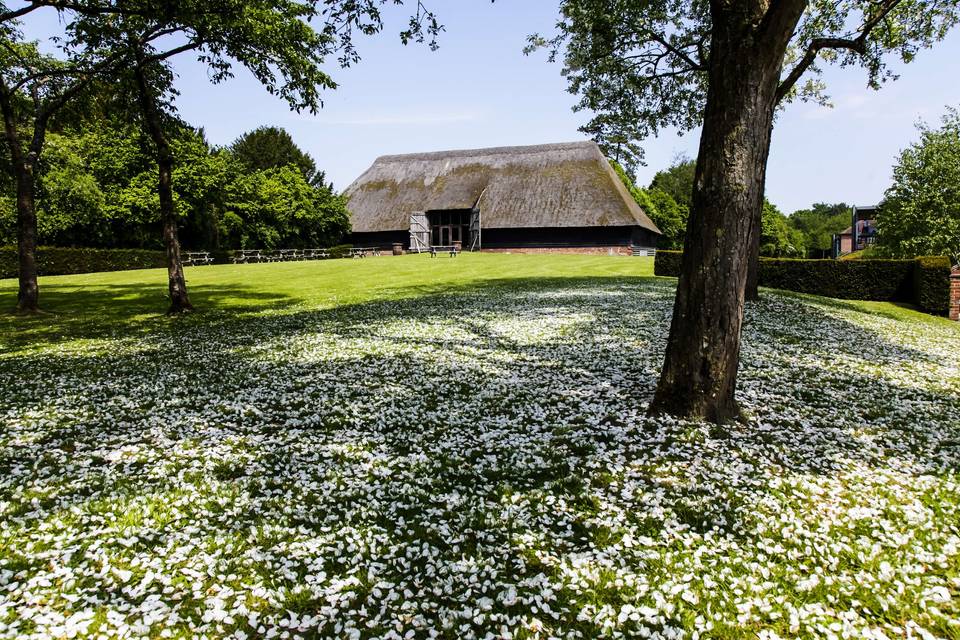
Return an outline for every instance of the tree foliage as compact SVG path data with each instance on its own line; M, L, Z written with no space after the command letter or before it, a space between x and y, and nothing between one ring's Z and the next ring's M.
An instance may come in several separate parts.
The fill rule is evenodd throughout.
M249 170L256 171L280 168L289 165L295 166L310 184L323 184L326 175L322 172L318 173L313 159L296 145L289 133L282 128L270 126L262 126L239 137L230 147L235 158Z
M581 98L574 110L590 113L592 118L580 129L600 143L605 153L632 173L643 160L642 140L670 126L684 133L700 125L707 97L713 17L707 0L562 0L555 35L532 34L526 52L547 48L551 61L562 60L569 91ZM939 41L958 20L957 0L810 0L790 43L777 96L784 102L796 99L828 102L820 76L824 65L861 66L867 71L867 85L874 88L895 77L887 65L891 57L910 63L918 51Z
M911 257L923 255L945 255L960 258L960 110L949 108L939 128L932 128L924 124L918 125L920 139L902 152L893 171L893 184L887 192L877 219L878 246L884 253L900 257Z
M696 167L696 161L683 156L677 156L669 167L657 172L650 183L650 189L659 189L670 195L677 204L689 210L691 203Z
M344 200L325 184L311 184L298 167L288 164L253 170L229 148L212 147L201 132L177 121L171 137L171 147L178 160L173 173L174 200L182 244L191 249L274 248L326 246L340 243L350 229ZM156 170L148 143L139 128L114 120L92 119L50 135L38 178L37 205L39 238L42 245L156 249L162 246L157 213ZM0 198L11 203L0 218L0 244L15 244L11 183L1 182ZM312 166L314 160L297 149Z
M760 244L760 254L769 257L805 257L805 241L802 233L791 227L787 218L777 207L765 199L762 212Z
M658 242L658 247L662 249L677 249L682 247L685 232L688 209L678 204L669 193L659 188L653 188L646 190L636 185L621 165L614 160L610 160L611 165L636 202L647 214L660 230L662 234Z
M815 203L808 209L797 210L789 216L788 221L791 227L802 234L805 253L810 257L825 257L832 248L833 235L840 233L851 225L851 206L845 203Z

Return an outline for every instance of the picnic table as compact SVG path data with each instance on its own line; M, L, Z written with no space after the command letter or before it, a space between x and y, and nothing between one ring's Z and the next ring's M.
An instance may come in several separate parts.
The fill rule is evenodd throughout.
M369 254L376 256L381 256L381 251L379 247L355 247L350 249L350 253L351 257L356 258L365 258Z
M449 252L450 257L456 257L461 250L459 245L435 245L430 247L429 251L432 258L436 257L438 252Z
M210 252L198 251L200 252L183 252L181 256L181 261L184 266L197 266L201 265L212 264L213 258Z

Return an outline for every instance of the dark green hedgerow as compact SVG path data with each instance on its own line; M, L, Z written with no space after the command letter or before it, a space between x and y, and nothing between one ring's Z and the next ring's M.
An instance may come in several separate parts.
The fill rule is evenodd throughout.
M759 280L761 286L844 299L911 302L928 313L945 314L948 308L950 260L944 257L921 257L914 260L820 260L761 258ZM682 252L677 251L657 251L654 269L657 276L679 276Z
M916 305L926 312L938 315L947 315L949 308L950 282L951 262L949 258L942 256L924 256L916 258L913 276L913 286Z
M37 250L37 262L40 275L62 275L150 268L160 268L165 266L165 254L161 251L134 249L102 249L42 247ZM18 276L18 259L16 247L0 247L0 278L11 278Z
M41 276L64 275L166 267L165 253L160 251L133 249L105 249L42 247L37 250L38 271ZM0 278L16 278L18 273L18 259L16 247L0 247ZM210 253L214 264L228 264L233 262L234 251L224 250L215 250ZM330 258L342 258L349 257L352 245L346 244L331 247L327 250Z

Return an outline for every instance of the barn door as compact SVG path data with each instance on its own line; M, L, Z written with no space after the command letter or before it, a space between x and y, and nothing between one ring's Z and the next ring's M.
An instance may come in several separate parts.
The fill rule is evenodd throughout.
M426 213L424 212L412 212L410 216L410 243L409 247L411 251L419 252L428 250L430 246L430 230Z
M471 210L469 228L469 247L471 251L479 251L481 248L481 216L480 209L477 207Z

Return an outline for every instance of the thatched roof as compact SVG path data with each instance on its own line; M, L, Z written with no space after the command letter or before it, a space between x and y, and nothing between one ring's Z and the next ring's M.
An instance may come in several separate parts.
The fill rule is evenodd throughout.
M597 145L592 142L571 143L385 156L381 157L346 190L354 232L405 230L410 227L410 213L435 210L480 208L483 228L630 226L640 226L659 234L659 229L636 203L610 166Z

